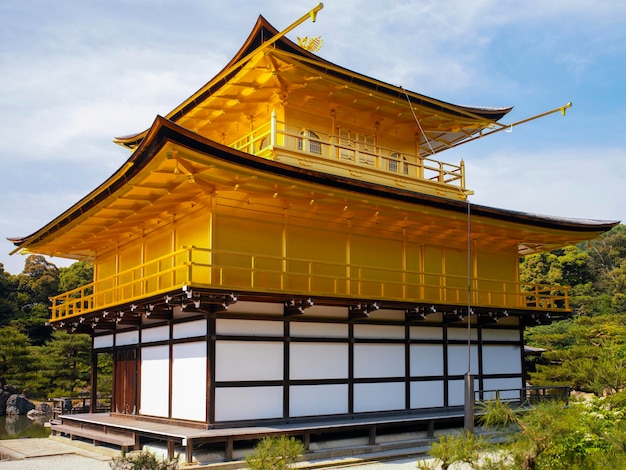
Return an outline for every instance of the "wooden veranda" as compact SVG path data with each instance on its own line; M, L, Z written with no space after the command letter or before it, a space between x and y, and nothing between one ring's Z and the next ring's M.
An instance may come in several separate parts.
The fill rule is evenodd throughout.
M327 439L331 435L356 433L367 434L368 446L376 446L378 435L390 429L405 432L419 430L426 431L427 437L433 437L436 426L443 428L464 424L464 407L451 407L444 409L384 414L340 419L313 419L284 424L271 424L252 426L208 428L200 423L183 423L115 413L90 413L63 415L52 424L52 433L65 435L72 439L79 438L89 440L95 445L106 443L120 447L123 451L141 449L143 443L154 441L166 442L169 459L175 458L176 445L185 448L185 462L193 462L193 448L202 444L223 444L224 461L233 460L234 444L238 441L254 441L267 436L285 435L299 437L302 441L308 454L313 439ZM567 402L570 387L527 387L513 390L476 390L476 402L494 399L505 401L512 406L531 406L542 401L559 399Z

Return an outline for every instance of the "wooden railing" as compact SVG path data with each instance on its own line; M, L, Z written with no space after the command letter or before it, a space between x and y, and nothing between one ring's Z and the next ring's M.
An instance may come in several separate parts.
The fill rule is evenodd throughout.
M277 158L276 153L285 158L285 154L300 155L298 162L301 166L317 162L323 164L326 170L332 173L334 168L371 174L389 178L428 182L454 186L454 187L465 191L465 171L463 162L456 164L447 163L439 160L355 140L342 136L325 133L316 129L308 129L302 133L289 132L285 123L277 120L273 113L270 121L229 144L230 147L249 153L270 158Z
M51 298L51 322L59 321L94 311L112 309L117 305L130 303L188 286L231 290L239 292L251 291L313 296L327 296L378 300L418 302L457 305L468 305L468 290L471 294L469 302L473 306L555 311L570 311L568 287L529 284L481 278L471 278L469 290L467 277L409 270L402 271L376 267L324 262L308 259L266 256L194 247L186 247L172 253Z
M532 386L519 389L478 390L475 391L475 402L478 403L495 400L513 405L527 406L550 401L557 401L567 403L572 389L568 386Z
M66 397L58 398L52 398L53 404L52 410L53 414L53 419L57 419L61 415L74 414L89 413L91 410L91 399L86 396L70 398ZM97 413L111 412L111 396L97 398L97 401L95 409Z

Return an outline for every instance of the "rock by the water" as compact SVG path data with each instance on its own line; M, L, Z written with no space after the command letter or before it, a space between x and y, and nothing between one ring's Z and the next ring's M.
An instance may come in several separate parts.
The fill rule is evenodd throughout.
M23 395L13 394L8 399L6 403L6 408L5 413L8 415L23 415L34 409L35 405Z
M50 404L45 402L41 402L43 403L40 403L35 406L35 410L36 410L44 414L48 414L53 412L53 410Z

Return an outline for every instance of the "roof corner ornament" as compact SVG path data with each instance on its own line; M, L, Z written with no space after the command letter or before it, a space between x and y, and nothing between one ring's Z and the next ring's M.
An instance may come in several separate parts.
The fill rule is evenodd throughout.
M309 38L306 36L302 37L297 37L298 45L302 48L310 52L316 52L320 50L322 46L323 42L320 36L313 37Z

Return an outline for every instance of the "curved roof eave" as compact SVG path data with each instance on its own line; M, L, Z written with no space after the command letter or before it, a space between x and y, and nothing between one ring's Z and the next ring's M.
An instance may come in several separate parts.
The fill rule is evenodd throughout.
M121 168L97 188L52 221L34 233L25 237L8 239L18 248L14 251L39 243L87 213L92 208L114 194L131 178L142 170L166 143L174 143L228 162L266 173L287 177L305 182L330 186L348 191L436 208L457 213L467 213L467 202L454 200L395 188L307 169L269 160L236 150L200 136L164 118L159 116L149 130L139 147ZM617 225L620 221L610 221L564 218L539 215L472 204L471 211L474 216L549 229L569 231L579 233L602 233Z
M283 36L278 39L272 46L299 56L306 60L309 65L323 72L336 77L390 96L396 99L406 99L405 94L410 94L414 103L441 111L444 110L452 114L482 118L494 122L502 118L512 110L513 106L501 107L480 107L457 105L425 96L379 80L371 78L332 63L302 48ZM175 122L222 86L244 66L240 62L259 48L268 40L281 33L260 14L254 27L246 40L237 53L219 73L186 100L165 116L169 120ZM126 147L133 148L144 138L148 130L138 133L114 138L114 142Z

